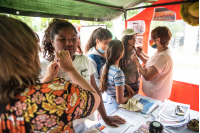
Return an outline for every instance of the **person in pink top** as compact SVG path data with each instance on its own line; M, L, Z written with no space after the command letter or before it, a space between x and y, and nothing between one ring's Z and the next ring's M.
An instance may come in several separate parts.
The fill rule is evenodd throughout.
M155 53L152 57L148 57L142 50L142 48L138 48L137 50L137 55L131 55L131 58L136 64L142 77L143 82L142 87L142 89L145 95L152 98L163 101L169 98L171 93L172 84L173 76L173 63L171 50L169 49L168 45L172 35L170 31L167 27L163 26L160 26L155 28L151 31L151 35L150 46L157 49ZM143 67L141 66L137 57L138 56L143 62L146 65Z

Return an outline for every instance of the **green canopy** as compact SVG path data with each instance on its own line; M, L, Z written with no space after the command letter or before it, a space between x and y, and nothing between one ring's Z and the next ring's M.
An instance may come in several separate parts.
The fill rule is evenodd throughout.
M122 14L124 13L125 9L127 9L135 6L141 3L149 1L147 0L0 0L0 13L18 14L22 16L46 17L56 18L73 19L77 20L98 21L109 21L114 19L118 17ZM148 0L151 1L153 0Z

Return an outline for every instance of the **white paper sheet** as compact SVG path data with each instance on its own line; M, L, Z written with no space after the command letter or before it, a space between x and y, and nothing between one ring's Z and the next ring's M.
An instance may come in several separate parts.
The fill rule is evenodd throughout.
M138 102L140 99L144 99L147 100L151 103L153 103L153 105L149 107L148 108L148 104L146 109L145 109L144 113L149 114L156 106L161 104L162 102L155 99L140 95L136 94L133 98L137 98ZM144 104L143 106L145 107L147 105ZM139 112L139 114L140 114L140 113ZM142 114L141 113L141 115L142 115Z
M169 121L180 121L184 120L188 117L190 109L190 105L186 104L179 103L170 101L171 100L167 100L165 105L158 114L159 116L160 117ZM184 116L180 116L176 115L175 110L175 108L178 106L176 105L182 106L182 108L184 112Z
M118 123L119 127L113 127L106 125L104 121L100 120L102 121L98 121L100 122L96 124L96 127L104 133L123 133L130 127L132 127L138 123L139 123L138 121L129 116L127 116L123 110L124 109L119 109L115 112L113 112L112 116L117 115L121 117L126 120L126 123L124 124L119 124Z

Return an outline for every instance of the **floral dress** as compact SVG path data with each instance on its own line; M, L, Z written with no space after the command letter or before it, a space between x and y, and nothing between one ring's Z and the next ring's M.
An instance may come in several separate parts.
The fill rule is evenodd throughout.
M25 89L25 91L18 96L19 99L13 102L6 105L0 105L0 133L27 133L31 132L38 133L45 133L43 132L52 133L69 133L74 132L72 122L73 120L86 117L91 114L94 104L95 99L91 92L84 90L79 86L66 81L63 79L58 78L46 83L42 84L38 84Z

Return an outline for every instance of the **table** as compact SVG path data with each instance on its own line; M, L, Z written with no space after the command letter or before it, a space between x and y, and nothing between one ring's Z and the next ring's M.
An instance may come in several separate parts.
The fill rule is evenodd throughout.
M154 116L149 116L151 117L147 118L141 115L136 112L132 112L124 109L118 108L118 109L111 113L110 115L112 115L116 114L123 118L124 116L126 120L129 123L133 124L135 126L131 126L124 132L127 133L133 133L133 131L137 130L142 124L146 124L147 121L153 121L155 120ZM186 124L180 127L168 127L164 129L167 129L163 132L168 133L197 133L187 128L187 126ZM199 112L192 110L190 110L190 119L197 118L199 118ZM99 124L98 123L102 123L106 124L102 121L104 120L102 120L97 123L89 128L87 131L92 129L96 127L95 125ZM113 128L113 132L117 131L118 130L120 132L117 128ZM162 103L161 101L156 100L159 104L159 102Z

